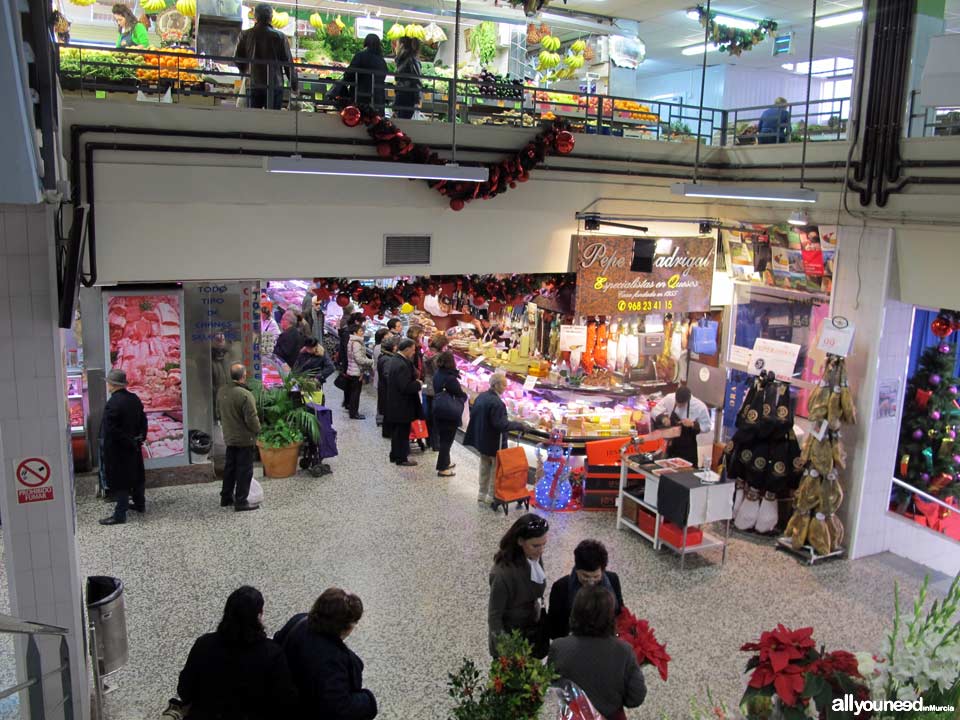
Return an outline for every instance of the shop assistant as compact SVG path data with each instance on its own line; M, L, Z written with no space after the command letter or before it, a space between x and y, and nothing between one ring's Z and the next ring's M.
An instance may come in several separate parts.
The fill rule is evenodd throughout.
M656 405L652 413L656 427L662 428L679 426L681 431L680 436L670 441L667 453L668 457L680 458L699 466L697 439L698 434L712 431L712 424L707 407L702 401L694 397L688 387L682 386L675 393L666 396Z

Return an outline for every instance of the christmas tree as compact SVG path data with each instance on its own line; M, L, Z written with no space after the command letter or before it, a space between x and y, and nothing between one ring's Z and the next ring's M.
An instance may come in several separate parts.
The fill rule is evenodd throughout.
M960 380L952 374L955 366L956 348L942 340L937 345L929 348L922 355L917 371L908 384L898 454L897 477L915 487L937 497L960 496L960 443L956 440L960 426Z

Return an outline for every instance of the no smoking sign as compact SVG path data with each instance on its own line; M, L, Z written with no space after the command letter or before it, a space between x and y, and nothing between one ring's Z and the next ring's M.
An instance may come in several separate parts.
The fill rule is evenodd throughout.
M54 490L51 481L51 464L45 457L29 457L15 461L15 474L18 485L18 504L54 500Z

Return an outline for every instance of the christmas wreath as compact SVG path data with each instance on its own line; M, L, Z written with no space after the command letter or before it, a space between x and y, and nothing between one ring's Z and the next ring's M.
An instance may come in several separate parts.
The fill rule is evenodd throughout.
M696 6L701 25L705 28L709 27L710 40L717 45L720 52L725 52L732 56L740 56L742 52L752 50L754 46L764 41L769 34L776 34L778 23L770 19L762 19L757 22L757 27L751 30L733 28L716 22L716 13L712 11L708 12L704 6Z
M575 139L566 122L561 120L554 122L514 156L495 163L483 163L489 170L489 180L482 183L440 180L428 180L429 186L448 198L451 209L461 211L469 201L476 199L490 199L529 180L529 173L550 154L557 153L566 155L574 150ZM346 106L341 110L340 115L344 124L349 127L355 127L363 123L372 139L376 142L377 153L383 159L420 164L444 165L444 161L427 146L416 144L411 138L371 107Z

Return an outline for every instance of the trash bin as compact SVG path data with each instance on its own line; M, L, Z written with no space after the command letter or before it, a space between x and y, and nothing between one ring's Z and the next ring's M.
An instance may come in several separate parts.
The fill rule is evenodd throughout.
M95 630L100 675L107 675L123 667L128 661L128 641L125 617L124 590L122 581L118 578L106 576L89 576L87 580L86 593L87 609Z

